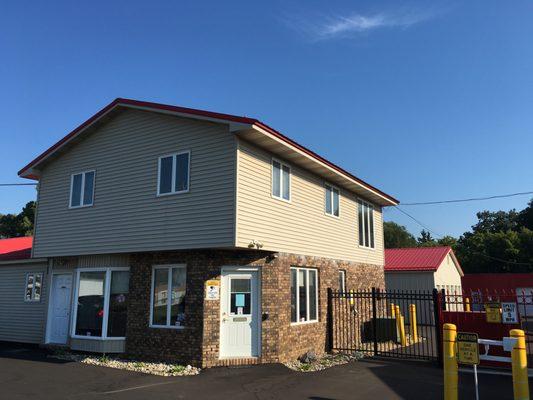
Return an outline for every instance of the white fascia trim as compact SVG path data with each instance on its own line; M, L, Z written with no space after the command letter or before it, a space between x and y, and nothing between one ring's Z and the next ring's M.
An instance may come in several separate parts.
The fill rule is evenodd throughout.
M374 190L364 185L350 177L338 171L326 164L320 161L297 148L278 138L273 135L264 129L256 125L252 125L252 128L261 133L296 152L301 155L319 164L334 173L341 176L346 179L360 187L370 192L386 201L389 205L393 206L397 204Z

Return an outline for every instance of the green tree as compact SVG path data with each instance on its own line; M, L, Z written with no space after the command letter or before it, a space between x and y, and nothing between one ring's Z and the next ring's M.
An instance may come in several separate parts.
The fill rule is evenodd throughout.
M423 229L420 234L420 235L417 239L417 243L419 247L433 247L438 245L438 243L432 236L430 232Z
M396 248L415 247L417 244L416 240L412 234L407 231L406 227L391 221L387 221L389 222L384 222L384 232L385 248Z
M530 230L533 230L533 199L528 203L528 207L527 207L519 213L518 218L518 223L520 227L524 227Z
M33 201L27 203L19 214L6 214L4 215L0 214L0 238L8 238L26 236L31 236L33 233L33 226L35 215L35 209L36 203Z

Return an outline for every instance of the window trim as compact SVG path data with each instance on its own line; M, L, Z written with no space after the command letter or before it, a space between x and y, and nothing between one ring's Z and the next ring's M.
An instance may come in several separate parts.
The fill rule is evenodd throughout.
M341 213L341 193L340 189L336 186L331 184L328 182L324 182L324 211L325 215L339 219L340 219ZM338 208L339 214L338 216L333 213L333 189L337 190L338 192L338 197L339 201ZM326 199L327 194L328 190L327 187L331 187L331 198L332 212L330 213L327 212Z
M152 265L151 279L150 302L149 328L164 329L170 329L181 330L186 328L186 326L180 326L170 325L170 310L171 312L170 302L167 303L167 325L159 325L153 324L153 308L154 292L155 270L158 269L166 269L170 271L174 268L181 268L185 269L186 285L187 288L187 264L183 263L181 264L160 264ZM167 280L167 293L171 291L172 273L168 273ZM168 293L166 298L168 299Z
M346 270L342 269L339 269L338 272L339 279L339 282L340 284L342 279L342 285L340 285L339 290L340 292L344 293L347 291L346 284Z
M157 187L156 196L161 197L178 194L188 193L190 190L190 181L191 159L191 150L185 150L158 156L157 180ZM175 188L176 184L175 180L176 176L176 168L177 156L183 154L188 154L187 186L187 190L176 191ZM172 164L171 191L167 193L160 193L161 169L161 160L168 157L173 157Z
M295 322L291 320L290 326L318 323L319 321L319 292L319 270L316 268L303 267L291 266L289 272L296 269L296 310L297 320L299 317L300 306L300 302L299 287L300 279L298 271L301 270L306 270L306 275L307 283L306 288L307 310L306 321L297 321ZM316 319L309 319L310 313L310 298L309 271L315 271L316 277L316 284L315 288L316 292L315 298L316 308Z
M370 208L372 217L373 230L372 235L373 233L372 241L370 235L369 231L368 234L369 243L374 243L374 246L366 246L361 243L359 235L359 225L357 230L358 238L358 242L357 240L358 247L368 250L376 250L376 227L374 215L375 208L373 204L366 201L358 197L357 206L358 206L357 219L358 224L363 224L363 233L368 229L364 223L364 214L362 216L362 220L359 219L359 209L363 204L367 207ZM363 214L364 212L364 208L363 210Z
M291 203L292 197L292 167L288 164L272 156L271 163L271 185L270 189L271 197L275 199L280 200L287 203ZM279 181L280 196L274 195L273 187L274 179L274 162L280 163L280 183ZM285 165L289 170L289 198L287 199L283 198L283 168Z
M122 337L108 337L107 333L109 313L109 305L111 285L111 275L113 271L130 271L130 267L97 267L93 268L77 268L75 272L75 281L74 298L73 296L71 316L72 315L70 334L71 338L78 339L98 340L102 341L104 340L108 341L113 340L126 340L126 336ZM102 336L92 336L76 335L76 328L78 307L77 307L79 291L79 281L81 272L106 272L104 291L104 318L102 322Z
M44 274L41 270L37 272L26 272L25 276L24 297L23 298L25 303L40 303L43 296L42 291L43 286L44 282ZM41 275L41 292L39 300L35 300L35 280L36 282L35 276L38 276L36 275ZM31 299L26 299L26 291L28 287L28 279L30 275L34 275L34 278L32 290Z
M96 169L91 170L87 170L79 172L73 173L71 175L70 189L69 204L69 209L76 209L80 208L91 207L94 205L94 201L96 181ZM91 172L95 173L94 174L93 183L93 190L90 204L83 204L85 188L85 184L86 174ZM72 204L73 192L73 188L74 176L82 175L81 189L80 196L80 205L74 206Z

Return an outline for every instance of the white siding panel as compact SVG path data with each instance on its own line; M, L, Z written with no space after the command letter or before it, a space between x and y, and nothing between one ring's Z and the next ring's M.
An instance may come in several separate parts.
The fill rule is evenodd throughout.
M187 119L134 110L129 110L120 114L97 129L44 167L41 177L34 253L34 257L46 257L214 247L228 247L234 245L234 216L235 158L236 140L225 125ZM191 150L190 193L157 197L158 156L181 150ZM96 169L94 207L69 209L70 174L91 169Z
M271 197L271 154L247 142L240 140L238 145L237 228L237 246L246 248L253 239L263 242L263 250L269 250L325 257L378 265L384 265L382 217L381 209L377 206L374 213L375 233L375 249L366 249L358 246L357 199L354 194L341 189L340 204L340 219L325 214L324 180L303 169L291 165L291 202L285 202Z
M48 292L47 263L22 263L0 266L0 341L10 341L41 344L44 340L45 321ZM43 273L43 277L41 299L39 302L24 302L26 278L27 273L39 273Z

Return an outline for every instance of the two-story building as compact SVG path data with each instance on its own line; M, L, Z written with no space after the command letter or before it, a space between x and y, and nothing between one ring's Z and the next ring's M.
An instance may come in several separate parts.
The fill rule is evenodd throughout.
M118 98L24 167L18 175L39 181L38 197L32 258L49 259L47 279L47 306L45 343L69 345L72 349L101 352L123 352L140 357L165 359L205 366L287 361L311 350L322 354L326 340L326 292L328 287L358 289L384 286L384 254L382 208L398 204L397 200L365 182L256 119Z

